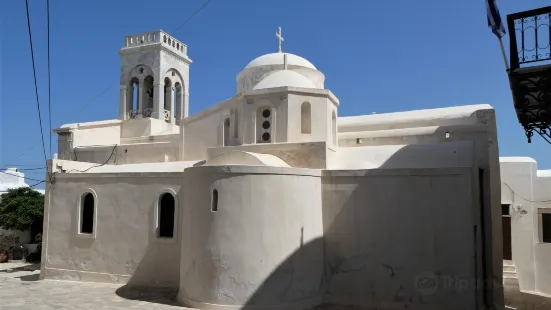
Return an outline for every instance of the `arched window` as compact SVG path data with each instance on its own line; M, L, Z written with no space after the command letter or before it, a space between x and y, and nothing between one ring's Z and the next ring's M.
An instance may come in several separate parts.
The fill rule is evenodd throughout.
M230 144L230 120L231 119L227 118L224 120L223 129L223 146L229 146Z
M80 225L79 233L84 234L93 234L94 232L95 203L95 199L93 194L88 192L84 194L81 198L80 215Z
M301 133L306 134L311 134L311 104L308 102L303 102L301 106Z
M183 118L183 102L182 89L182 85L178 82L176 82L174 86L174 95L175 109L174 113L176 121L177 125L179 121L179 120Z
M130 81L129 85L127 103L127 107L128 111L136 111L139 109L138 105L140 93L139 95L139 80L135 77L130 80Z
M158 238L174 238L175 209L175 201L174 196L170 193L163 193L159 199L158 210Z
M217 212L218 210L218 192L215 188L212 192L211 210L213 212Z
M333 144L336 146L338 146L337 135L337 131L336 114L334 110L332 112L332 126L331 128L332 132L332 136Z

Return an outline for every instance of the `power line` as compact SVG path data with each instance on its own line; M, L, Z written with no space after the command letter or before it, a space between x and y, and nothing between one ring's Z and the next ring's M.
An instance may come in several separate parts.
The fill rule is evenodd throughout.
M51 85L50 62L50 2L51 1L47 0L47 64L48 86L48 103L49 125L49 153L51 157L52 155L52 129L51 106Z
M542 203L551 202L551 198L550 200L536 201L530 200L523 197L519 195L506 183L504 183L509 189L513 195L514 196L516 196L523 200L527 202L538 203Z
M45 182L47 181L41 181L32 185L30 185L27 187L32 188Z
M44 180L40 180L32 178L24 177L26 176L21 176L14 174L12 174L0 171L0 173L8 175L13 176L20 178L26 179L34 181L41 181L45 182Z
M212 0L208 0L207 2L194 13L175 30L175 32L176 32L188 22L197 14L207 6Z
M87 106L94 102L98 99L108 90L114 86L115 85L111 84L105 89L97 96L89 102L84 105L77 113L79 113L83 111Z
M41 114L39 100L37 84L35 64L34 57L34 51L32 41L32 37L28 4L28 0L26 0L26 13L28 29L30 46L31 54L32 66L33 70L34 82L35 93L37 106L39 121L41 137L42 144L45 163L47 162L47 159L43 132Z
M116 149L118 145L114 145L114 146L110 155L108 159L102 164L97 164L99 165L92 166L86 169L81 171L82 170L73 169L67 172L68 173L70 173L74 171L81 172L81 173L86 172L91 169L94 168L100 167L106 165L111 159L114 154ZM115 158L115 163L116 161L116 156Z
M177 32L202 10L213 0L208 0L189 17L179 26L178 26L174 32ZM88 103L83 106L77 113L81 112L92 103L96 100L100 98L105 92L114 86L114 84L111 84L96 97ZM160 45L156 48L160 48L161 45Z
M34 168L23 168L11 167L7 167L5 168L0 168L0 170L6 170L11 168L15 168L19 171L29 171L38 170L42 170L46 169L46 167Z
M49 0L47 0L47 6L48 16L47 14L48 22L48 39L47 37L48 45L48 94L49 108L50 109L50 73L49 38ZM208 0L180 25L176 28L175 32L179 31L186 24L201 11L209 5L212 0ZM81 109L77 113L77 114L81 112L98 99L107 91L115 85L111 84L106 87L101 93L89 102L83 105ZM21 155L17 157L18 159L22 155L33 149L41 142L39 141L27 150L21 153ZM51 111L49 109L50 116L50 154L51 152L51 131L52 133L51 124ZM27 0L27 17L28 15L28 0ZM42 140L43 147L45 150L43 137ZM34 70L34 59L33 61L33 72ZM29 25L29 34L30 32L30 23ZM31 43L31 51L32 49L32 41ZM36 76L35 78L35 86L36 84ZM37 102L38 100L38 94L37 96ZM18 166L23 166L22 164ZM40 116L40 109L39 114ZM41 131L42 133L42 126Z

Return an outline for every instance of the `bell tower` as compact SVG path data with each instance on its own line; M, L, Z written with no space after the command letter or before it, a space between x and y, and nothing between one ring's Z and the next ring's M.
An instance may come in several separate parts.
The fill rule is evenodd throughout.
M119 51L121 58L120 93L119 120L126 120L140 118L153 118L166 121L177 126L182 119L188 116L189 106L189 67L192 62L187 55L187 46L162 30L126 36L124 40L124 45Z

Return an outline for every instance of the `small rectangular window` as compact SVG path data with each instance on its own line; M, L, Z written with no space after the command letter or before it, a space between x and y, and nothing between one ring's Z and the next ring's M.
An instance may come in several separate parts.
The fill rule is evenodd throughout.
M551 243L551 213L541 213L541 224L542 238L541 242L546 243Z

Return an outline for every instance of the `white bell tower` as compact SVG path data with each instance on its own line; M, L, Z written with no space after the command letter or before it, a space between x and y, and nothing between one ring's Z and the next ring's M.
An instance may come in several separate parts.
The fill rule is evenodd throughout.
M119 120L125 120L139 118L155 118L176 125L180 124L180 120L188 116L189 106L189 67L192 62L187 55L187 46L162 30L125 36L124 47L119 50L121 57L120 95Z

